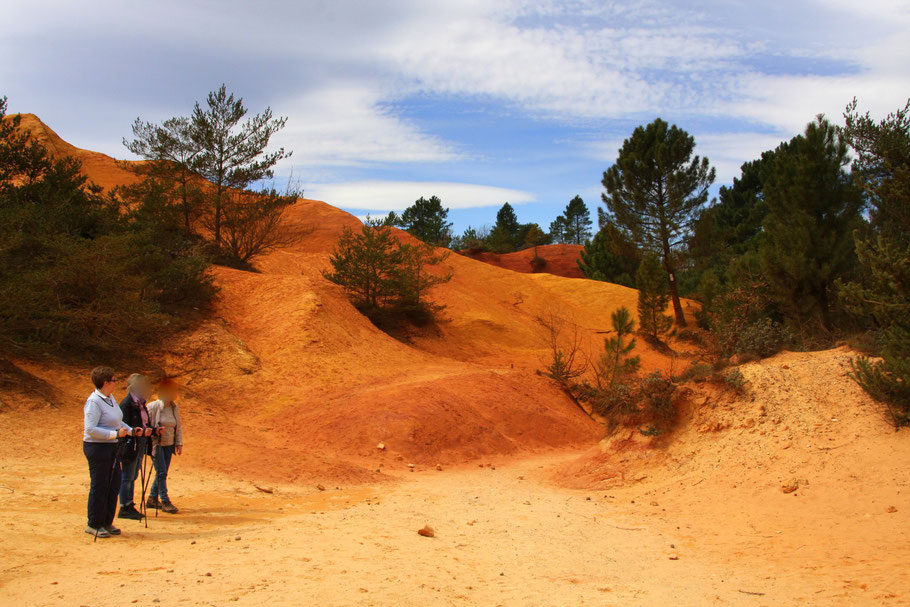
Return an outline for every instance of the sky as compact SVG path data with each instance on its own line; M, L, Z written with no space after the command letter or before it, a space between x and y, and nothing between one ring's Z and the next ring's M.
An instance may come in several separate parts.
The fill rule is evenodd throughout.
M68 0L7 0L0 25L0 95L9 97L10 112L33 112L70 143L121 158L131 158L121 142L136 117L155 122L191 112L194 103L224 82L254 114L267 107L289 121L273 141L294 153L277 167L277 181L293 179L308 197L324 200L360 216L404 209L420 196L438 195L449 208L455 231L493 223L498 206L510 201L522 222L539 222L545 229L574 195L581 195L593 213L600 204L601 178L634 128L660 117L688 131L717 170L717 186L731 183L743 163L799 133L820 112L839 122L845 105L856 95L862 109L880 117L903 106L910 94L910 3L905 0L691 0L560 1L484 0L309 1L161 0L154 2L72 2Z

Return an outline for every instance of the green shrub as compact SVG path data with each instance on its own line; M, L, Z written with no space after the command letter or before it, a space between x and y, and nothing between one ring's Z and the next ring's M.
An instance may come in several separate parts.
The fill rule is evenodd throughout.
M732 389L737 393L744 393L746 386L746 382L745 378L739 369L731 369L718 375L719 379L726 385Z
M439 253L431 246L421 243L414 245L402 243L395 235L390 226L375 222L366 222L358 233L346 227L330 259L332 270L322 272L326 279L344 288L355 307L379 328L388 332L397 330L402 323L422 326L431 323L443 307L428 301L427 296L433 287L451 280L451 273L435 274L428 272L429 268L445 261L449 252Z
M641 332L652 340L659 340L668 334L673 326L673 318L665 314L666 308L670 301L669 284L666 271L662 268L658 259L654 253L648 252L643 258L636 274L636 286L638 290L638 312Z
M780 352L793 339L788 330L782 325L768 318L762 318L756 322L741 327L735 336L730 336L733 349L731 354L747 355L757 358L765 358Z
M27 133L18 129L19 117L3 120L6 99L0 99L0 242L0 347L24 354L50 354L54 356L98 350L133 353L182 327L185 308L206 305L214 293L206 259L198 254L194 243L170 222L169 208L158 189L149 187L127 207L118 196L102 197L100 189L89 185L77 160L67 157L55 158Z

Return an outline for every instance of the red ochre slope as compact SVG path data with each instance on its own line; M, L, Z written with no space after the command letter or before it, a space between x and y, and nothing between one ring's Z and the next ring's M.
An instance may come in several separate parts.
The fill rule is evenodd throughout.
M476 260L500 267L523 273L545 273L572 278L583 278L584 275L577 265L584 245L562 244L544 245L506 254L500 254L484 251L480 252L462 251L461 254ZM535 267L533 263L535 256L543 260L543 264Z

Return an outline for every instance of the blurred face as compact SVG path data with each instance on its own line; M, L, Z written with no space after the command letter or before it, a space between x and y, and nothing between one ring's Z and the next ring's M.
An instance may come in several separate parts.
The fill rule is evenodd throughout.
M151 387L149 383L144 381L139 381L131 387L131 392L141 399L148 399L152 392Z
M176 397L176 389L169 387L159 389L158 396L161 401L167 403L174 401Z

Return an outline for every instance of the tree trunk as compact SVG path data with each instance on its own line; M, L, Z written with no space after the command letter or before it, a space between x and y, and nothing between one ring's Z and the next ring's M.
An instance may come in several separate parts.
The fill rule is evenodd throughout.
M822 285L819 293L817 299L820 308L822 320L822 323L825 329L830 332L832 329L832 325L828 292L826 286Z
M668 237L664 236L662 245L664 257L664 267L668 274L669 290L672 302L676 324L680 327L686 327L687 325L681 305L674 268L671 262L671 252Z
M677 326L682 327L686 327L687 325L681 305L679 294L674 271L668 271L669 287Z
M214 229L214 239L216 246L221 247L221 213L222 193L219 187L216 193L215 206Z
M186 173L186 168L181 168L181 176L182 198L186 232L189 234L191 230L190 219L190 212L187 188L188 188L188 177Z

